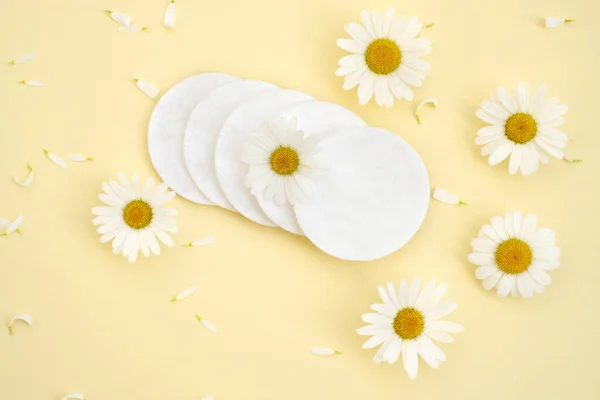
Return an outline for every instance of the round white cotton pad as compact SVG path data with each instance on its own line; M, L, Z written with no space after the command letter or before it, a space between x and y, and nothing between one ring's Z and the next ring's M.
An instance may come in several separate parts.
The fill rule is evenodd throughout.
M239 79L229 75L213 73L208 73L190 77L173 86L170 90L163 95L155 107L150 120L148 136L148 147L151 160L156 171L164 182L174 191L181 196L196 203L211 205L214 204L197 189L185 166L183 151L183 139L187 122L196 104L201 100L214 88L237 79Z
M309 102L301 103L286 109L279 115L273 118L288 118L295 117L298 122L298 129L303 131L306 137L323 137L335 130L347 127L355 127L366 126L365 122L355 114L348 110L338 105L331 103L314 101L316 102ZM302 235L303 233L298 224L295 213L292 206L287 202L281 206L273 202L267 200L262 196L257 196L258 202L262 209L272 222L286 230L292 233Z
M247 218L257 223L268 226L276 226L263 212L256 199L245 185L245 181L249 168L241 160L242 152L247 142L266 120L279 113L286 108L298 103L313 100L310 96L299 92L288 90L276 90L260 94L238 107L225 122L218 137L215 153L215 164L218 181L225 195L234 208Z
M215 148L218 135L226 120L237 107L260 92L278 89L273 85L262 81L246 80L239 80L221 86L213 90L201 101L197 104L188 121L184 141L184 148L185 164L190 175L197 187L210 201L224 208L236 211L224 195L216 176L215 165Z
M299 225L308 238L323 251L340 259L358 261L368 261L384 257L399 249L416 233L423 221L429 205L430 189L427 172L422 160L413 148L399 137L390 132L375 128L345 128L321 141L321 157L329 168L316 183L319 196L314 202L294 206Z

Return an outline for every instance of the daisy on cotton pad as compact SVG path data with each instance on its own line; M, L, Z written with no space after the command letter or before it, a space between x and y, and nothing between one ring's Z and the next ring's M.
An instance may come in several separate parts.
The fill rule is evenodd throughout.
M352 53L339 60L339 66L336 75L345 77L344 90L350 90L358 85L358 98L361 105L367 104L374 95L376 102L379 106L391 107L394 102L394 98L412 100L413 94L412 87L420 87L431 65L420 58L431 52L430 40L419 36L423 29L422 23L415 17L407 18L395 15L395 9L390 7L385 12L383 16L377 11L372 12L362 11L361 15L363 26L353 21L344 28L351 38L337 39L338 46Z
M546 100L547 87L543 85L536 89L531 98L526 83L516 84L514 96L505 88L501 86L492 95L491 100L484 100L476 113L477 117L492 125L480 129L475 140L476 145L483 145L480 155L489 156L488 163L495 166L510 156L509 163L509 171L512 176L520 169L522 174L526 176L537 171L540 163L548 163L551 156L560 159L564 159L568 136L556 128L564 123L564 115L568 109L566 105L560 104L556 96Z
M131 263L135 262L140 251L144 256L149 257L150 251L156 255L160 254L160 248L156 237L167 246L172 247L174 242L168 233L177 233L178 229L175 217L177 211L163 206L175 196L175 192L169 191L165 182L154 188L154 179L148 179L142 188L139 175L135 173L131 182L123 174L119 173L117 182L112 180L102 184L103 193L99 195L99 199L106 205L92 208L92 213L98 216L93 221L94 225L100 225L96 231L103 236L99 239L104 243L112 240L113 251L115 255L122 254Z
M437 368L446 358L444 352L433 343L432 339L439 342L448 343L454 340L450 334L463 331L463 326L457 323L441 320L456 308L456 303L448 300L441 300L448 286L444 284L437 285L435 280L431 280L421 289L420 277L416 277L410 284L404 279L397 288L392 282L378 288L383 304L375 304L370 307L377 313L362 314L362 320L370 324L358 330L359 335L373 336L363 344L363 348L371 348L381 345L373 359L375 363L387 362L393 364L401 358L405 369L411 379L415 379L418 373L419 355L430 367Z
M537 227L538 220L536 215L530 213L524 217L520 212L506 212L504 217L496 216L491 219L491 223L481 228L477 238L473 239L471 243L474 252L468 255L468 259L471 263L479 266L475 272L476 277L481 280L485 289L490 290L496 286L499 297L506 297L509 293L514 296L532 297L534 292L540 294L551 281L548 271L556 269L559 265L560 248L556 247L555 232L549 229Z

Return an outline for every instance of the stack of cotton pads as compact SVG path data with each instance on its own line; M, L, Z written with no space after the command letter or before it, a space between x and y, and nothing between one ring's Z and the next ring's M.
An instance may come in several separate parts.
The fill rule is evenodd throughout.
M257 223L268 226L278 226L292 233L305 236L324 252L341 259L366 261L381 258L399 249L417 232L427 212L430 194L428 176L422 160L413 148L395 134L368 126L357 116L348 110L335 104L318 101L303 93L279 88L266 82L242 79L225 74L207 73L190 77L177 84L164 94L153 111L149 126L149 153L156 171L168 186L181 196L195 203L218 206L237 212ZM289 202L278 204L259 195L253 195L245 183L250 166L241 161L244 149L255 133L273 120L294 118L304 135L318 140L319 156L328 167L315 183L315 197L310 201L292 206Z

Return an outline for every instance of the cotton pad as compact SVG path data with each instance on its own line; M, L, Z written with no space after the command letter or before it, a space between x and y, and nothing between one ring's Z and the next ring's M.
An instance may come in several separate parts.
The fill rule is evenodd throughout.
M237 80L214 89L201 101L195 107L188 121L184 141L184 150L185 162L188 171L197 188L213 203L229 210L236 211L224 195L216 176L215 165L215 148L218 135L226 120L237 107L261 92L278 89L273 85L262 81L246 80Z
M355 127L366 126L365 122L355 114L348 110L338 105L326 102L322 102L315 101L301 103L286 109L280 114L273 118L288 118L295 117L298 122L298 129L303 131L306 137L324 137L332 131L346 127ZM281 206L273 202L267 200L262 196L257 196L258 202L261 208L273 223L292 233L303 235L302 231L299 226L292 206L287 202Z
M183 148L183 140L187 122L196 104L204 98L211 90L229 82L239 79L228 75L212 73L193 76L182 81L174 86L161 97L152 114L149 125L148 144L150 157L156 171L164 182L174 191L181 196L193 202L210 205L214 204L197 189L185 166Z
M344 128L322 140L320 154L329 167L320 180L316 181L319 196L312 202L295 206L294 208L300 228L315 245L328 254L344 260L369 261L388 255L402 247L416 233L423 221L429 205L430 189L427 172L422 160L413 148L398 136L379 128Z
M260 94L242 104L229 116L219 134L215 152L215 164L218 181L226 197L234 208L247 218L257 223L268 226L276 226L264 213L255 198L245 184L245 180L249 167L241 161L242 152L246 144L267 119L278 114L283 110L295 104L313 100L310 96L299 92L288 90L275 90Z

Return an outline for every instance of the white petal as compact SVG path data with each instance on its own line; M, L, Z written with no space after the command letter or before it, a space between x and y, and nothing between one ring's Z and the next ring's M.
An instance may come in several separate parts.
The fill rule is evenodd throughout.
M169 301L173 302L180 301L192 295L196 292L197 288L196 286L192 286L187 288L174 297Z
M513 175L518 171L522 161L521 160L524 145L518 144L516 145L515 145L512 151L509 162L509 172L512 176Z
M497 89L497 93L501 102L503 106L511 115L517 113L518 109L516 104L509 91L505 88L501 86L500 85Z
M419 113L422 107L428 104L430 104L435 108L439 107L438 106L438 101L437 99L432 97L428 97L428 98L423 99L418 105L415 112L415 117L419 125L421 123L419 115Z
M494 265L485 265L477 268L475 272L476 277L481 280L481 279L485 279L495 274L498 270L498 268Z
M50 159L53 163L62 168L65 169L67 168L67 165L65 161L54 153L52 153L45 149L43 149L44 152L48 159Z
M31 52L23 55L15 59L10 62L11 65L21 64L26 62L34 58L35 56L35 54Z
M467 205L467 203L466 203L461 200L455 195L442 188L436 188L433 193L433 198L443 203L454 205Z
M397 295L397 291L393 283L388 282L387 285L388 293L391 300L395 307L400 308L400 303Z
M502 278L503 274L500 270L498 270L492 275L482 280L482 284L485 290L490 290L496 286L501 278Z
M362 348L368 349L369 348L373 348L391 339L393 335L391 332L387 334L379 334L375 335L370 338L363 344Z
M129 27L132 21L132 18L127 15L117 11L106 10L106 11L110 17L121 25L125 27Z
M432 329L434 328L430 329L427 329L426 334L428 336L432 339L438 342L445 343L450 343L454 341L454 338L447 332L442 330Z
M217 333L217 329L211 322L204 318L198 315L196 315L196 317L201 324L208 330L213 333Z
M511 291L516 284L516 279L515 275L507 274L505 274L501 279L498 285L498 295L501 297L506 297Z
M412 341L403 341L402 346L402 351L403 361L405 369L409 376L411 380L416 378L418 373L418 355L416 346L416 342Z
M515 88L516 95L517 105L519 109L522 113L527 113L529 110L529 92L526 83L518 83Z
M14 316L13 316L8 325L8 327L10 335L14 334L13 333L13 326L16 321L20 321L25 322L30 327L33 323L33 318L28 314L19 314Z
M574 20L556 17L546 17L545 20L545 27L548 28L555 28L563 25L569 23L574 22Z
M33 170L30 164L27 164L27 165L29 172L28 176L26 180L22 181L16 176L13 177L13 181L17 184L21 186L26 187L30 185L33 182L34 176Z
M509 235L506 230L504 220L502 217L496 216L491 219L491 222L492 226L497 234L501 239L503 241L508 239Z
M528 269L528 271L533 279L538 283L544 286L546 286L550 284L551 283L551 279L549 274L545 271L538 267L538 265L534 263L534 264L530 265Z
M457 306L455 302L448 300L442 300L433 306L429 311L427 317L432 318L442 318L447 315L453 312Z
M157 87L153 84L143 79L135 79L135 82L139 89L143 91L146 95L153 99L159 94L159 91Z
M415 305L419 294L420 288L420 277L416 276L413 280L410 286L409 291L409 306L412 306L411 307Z
M449 321L437 320L432 320L427 322L427 326L431 329L444 332L455 333L459 333L463 331L464 327L460 324L453 322Z
M74 392L72 393L70 393L65 396L60 399L62 400L85 400L85 398L82 393Z
M35 80L23 80L16 83L22 84L27 86L36 87L44 87L45 85L41 81Z
M526 271L518 275L517 276L517 282L518 290L523 297L527 298L531 298L533 294L534 286L534 282L530 274Z
M0 236L6 236L18 231L24 220L24 216L19 216L19 217L15 219L12 223L9 224L6 231L1 235Z
M204 396L199 400L212 400L214 399L210 396Z
M515 147L515 143L510 141L506 141L505 143L501 145L498 149L491 154L488 160L489 164L493 166L498 164L506 159L511 153Z
M493 254L485 253L472 253L468 255L468 261L475 265L481 266L486 265L490 265L494 264L495 260L495 258Z
M321 347L311 348L311 352L316 355L333 355L342 354L339 351L331 348Z
M93 159L92 157L88 157L80 154L69 154L68 157L71 161L76 162L82 162L93 161Z
M409 302L410 292L409 287L407 281L403 280L400 284L399 286L398 293L398 297L400 304L401 308L407 307L409 306ZM395 314L392 316L395 317Z
M199 238L193 241L188 243L186 246L191 247L199 247L208 245L214 243L215 241L214 237L202 237L204 238Z
M398 359L401 353L402 349L402 340L398 338L394 338L391 342L384 356L384 357L383 361L387 361L390 364L394 364Z
M384 342L377 352L373 358L373 362L377 364L380 364L383 360L385 354L392 341L386 341L388 342Z
M418 343L417 350L419 354L432 368L437 368L440 364L441 361L445 360L446 357L442 350L437 347L426 335L422 335L416 339L417 343Z
M436 283L435 279L431 279L424 287L419 296L415 304L415 308L420 311L428 310L431 305L434 305L432 300L435 293L436 287Z
M118 29L119 32L124 33L136 33L140 32L145 31L149 28L148 27L142 26L137 26L133 25L135 26L120 26Z
M175 26L176 15L176 11L175 0L170 0L170 1L166 9L163 22L163 25L167 27L172 28Z
M358 335L367 336L373 336L375 335L389 333L391 326L389 322L381 324L369 325L357 329L357 333Z

